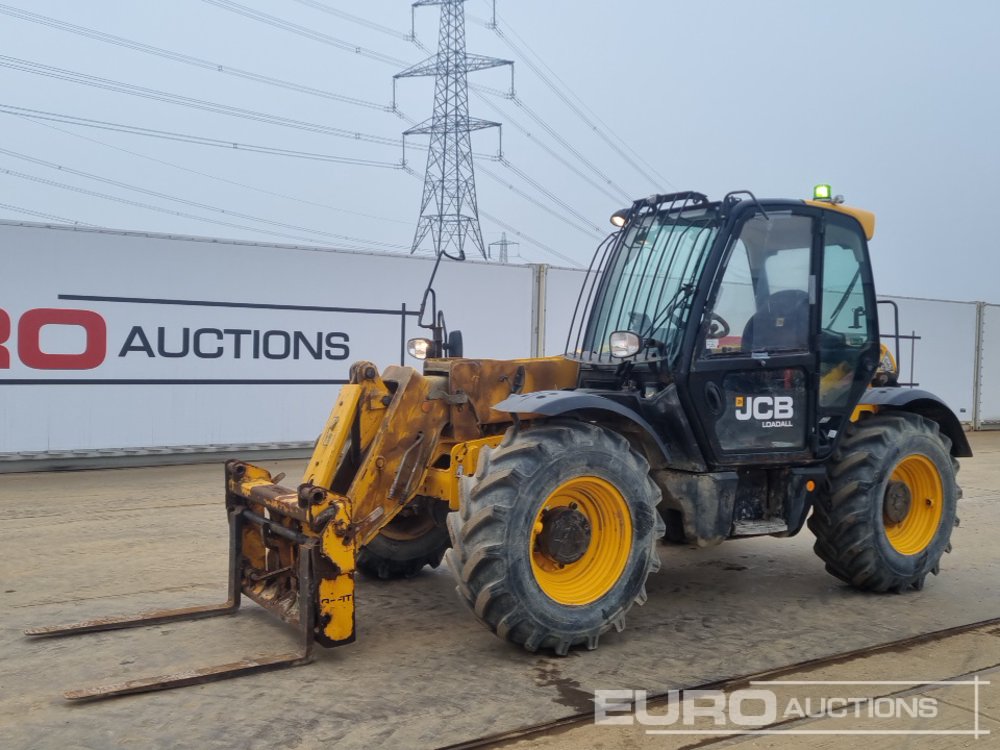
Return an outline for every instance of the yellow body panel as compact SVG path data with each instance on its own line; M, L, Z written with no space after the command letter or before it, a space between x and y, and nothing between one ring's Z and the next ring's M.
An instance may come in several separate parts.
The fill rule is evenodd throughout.
M448 423L449 407L444 398L430 398L436 392L445 394L446 378L422 376L409 368L396 367L386 369L385 380L396 384L396 390L388 409L380 419L377 431L366 447L365 457L346 493L352 504L352 522L357 530L360 544L365 544L379 532L418 491L427 465L435 453L443 427Z
M354 384L343 385L338 395L337 401L318 440L307 470L303 478L303 482L322 487L329 487L338 466L357 411L362 392L362 386Z
M876 414L878 411L878 406L871 404L866 404L862 403L855 407L850 420L852 422L857 422L866 414Z
M354 598L355 582L354 578L357 543L354 535L347 533L350 523L347 503L340 503L333 521L324 528L321 539L321 554L336 566L338 574L333 577L322 576L319 580L318 591L318 612L324 635L333 641L341 642L353 639L355 623L355 611Z
M492 424L510 424L510 415L490 408L514 393L528 393L544 390L556 390L575 387L578 381L579 364L562 356L540 358L507 360L429 360L425 369L429 373L447 375L451 392L466 397L466 403L456 406L451 416L456 441L471 440L482 436L482 426Z
M418 494L439 499L448 502L450 510L457 511L460 507L459 484L461 476L469 476L475 472L480 452L483 447L497 447L503 438L501 434L455 444L450 451L450 459L448 468L427 468Z

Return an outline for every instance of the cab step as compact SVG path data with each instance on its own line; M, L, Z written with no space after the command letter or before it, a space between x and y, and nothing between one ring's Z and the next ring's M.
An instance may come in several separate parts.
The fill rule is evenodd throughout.
M742 537L764 535L783 532L788 530L788 526L784 519L771 519L743 520L734 521L731 537Z

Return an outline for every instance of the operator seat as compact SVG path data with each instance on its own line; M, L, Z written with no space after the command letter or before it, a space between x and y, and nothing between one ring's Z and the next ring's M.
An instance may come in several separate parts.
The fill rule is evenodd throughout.
M777 292L769 296L762 307L750 318L743 331L741 347L743 351L800 350L808 349L809 315L809 294L802 290L791 289Z

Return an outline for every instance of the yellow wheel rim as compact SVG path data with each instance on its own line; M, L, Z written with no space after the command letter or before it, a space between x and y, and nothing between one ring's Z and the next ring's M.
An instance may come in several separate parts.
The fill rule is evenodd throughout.
M592 476L580 476L563 483L545 500L535 517L529 547L533 574L540 588L548 597L561 604L578 606L592 603L607 593L621 576L629 557L632 541L632 523L627 503L616 487L606 480ZM540 548L539 537L545 526L545 513L559 507L577 510L589 524L590 538L585 551L577 560L562 565Z
M903 459L893 471L889 482L901 482L909 490L910 500L908 509L900 520L893 521L887 508L882 512L886 536L894 549L904 555L915 555L925 550L933 540L941 521L944 503L943 483L936 466L927 456L915 454Z

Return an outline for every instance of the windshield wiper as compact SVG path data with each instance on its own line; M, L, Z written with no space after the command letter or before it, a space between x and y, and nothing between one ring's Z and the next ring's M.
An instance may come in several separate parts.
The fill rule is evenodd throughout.
M661 312L656 315L652 320L650 327L650 336L658 328L662 326L687 299L694 292L694 283L688 282L681 285L667 303Z
M856 272L851 282L832 314L826 326L828 328L833 324L846 304L852 293L860 277L861 269L859 268Z

